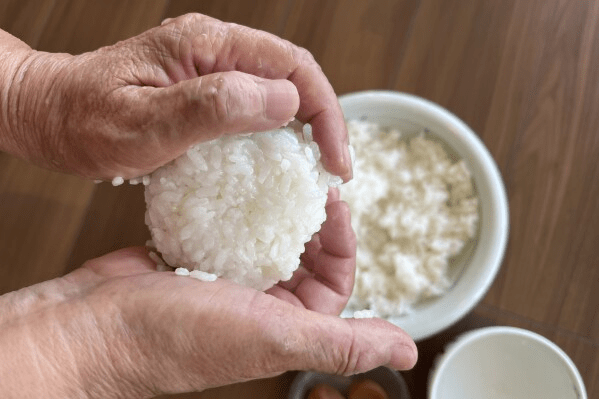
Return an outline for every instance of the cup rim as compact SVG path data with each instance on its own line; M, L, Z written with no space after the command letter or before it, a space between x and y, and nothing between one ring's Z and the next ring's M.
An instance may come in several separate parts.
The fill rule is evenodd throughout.
M492 326L477 329L467 332L461 335L452 343L447 346L445 352L437 359L429 381L429 391L428 395L429 399L433 399L439 397L439 391L440 376L450 365L455 356L474 342L495 336L511 336L534 341L540 344L551 351L566 367L579 395L579 399L587 399L587 395L584 382L576 366L569 356L555 343L540 334L522 328L507 326Z

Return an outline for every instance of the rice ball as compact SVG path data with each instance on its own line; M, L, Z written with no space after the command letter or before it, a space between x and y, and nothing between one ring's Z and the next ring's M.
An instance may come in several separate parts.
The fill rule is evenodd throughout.
M154 172L145 188L145 197L147 208L145 219L157 249L169 265L213 274L259 290L267 289L282 280L289 280L299 264L304 245L319 228L326 218L325 207L328 189L341 184L341 179L325 171L321 163L318 145L313 141L310 125L243 135L227 135L192 147L180 157Z

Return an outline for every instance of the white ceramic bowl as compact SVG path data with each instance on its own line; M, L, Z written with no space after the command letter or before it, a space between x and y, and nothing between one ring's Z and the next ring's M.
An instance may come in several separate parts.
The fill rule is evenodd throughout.
M429 387L429 399L463 399L474 398L529 399L533 398L554 399L586 399L587 395L581 376L570 358L556 345L542 336L527 330L511 327L488 327L466 333L457 339L438 360L437 366L431 375Z
M399 128L406 136L418 134L425 128L435 137L445 144L449 154L464 159L472 173L480 205L478 233L470 246L466 246L462 252L453 262L450 272L450 277L455 283L443 296L414 305L414 312L407 315L387 319L404 329L414 340L420 340L431 336L450 326L469 312L483 297L491 285L502 262L508 235L508 205L504 186L496 164L486 148L478 137L469 127L453 114L436 104L415 96L397 92L383 91L366 91L344 95L339 98L346 120L360 119L378 123L383 126ZM345 311L342 316L349 317L352 313Z

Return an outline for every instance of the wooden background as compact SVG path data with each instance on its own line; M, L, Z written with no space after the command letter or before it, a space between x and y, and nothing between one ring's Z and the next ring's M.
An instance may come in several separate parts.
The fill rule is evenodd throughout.
M415 398L425 398L427 375L435 355L459 332L486 325L513 325L541 333L561 346L581 370L590 398L599 398L599 3L594 0L263 0L50 1L0 0L0 27L42 51L81 53L132 36L160 23L163 18L193 11L272 32L311 50L339 94L366 89L391 89L417 94L450 109L472 127L490 149L505 179L510 205L510 238L504 264L491 290L473 312L455 326L436 337L419 343L420 361L414 371L404 374ZM144 243L148 235L143 222L143 197L140 187L124 185L116 188L42 170L0 152L0 294L61 275L79 266L83 261L121 247ZM202 393L176 396L190 398L283 398L294 373L288 373L278 378L225 387Z

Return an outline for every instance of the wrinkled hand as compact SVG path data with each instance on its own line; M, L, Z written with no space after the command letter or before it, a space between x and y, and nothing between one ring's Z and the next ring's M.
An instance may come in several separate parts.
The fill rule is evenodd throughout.
M346 320L322 313L337 314L343 307L351 290L355 257L355 240L351 230L347 205L339 201L333 192L327 206L328 217L321 231L309 245L303 260L305 269L296 275L293 280L275 287L267 294L220 279L214 282L203 282L169 272L155 272L156 267L144 248L124 249L87 262L79 269L65 276L0 297L0 381L0 397L19 398L122 398L149 397L161 393L199 390L250 379L272 376L294 369L312 369L330 373L347 374L362 372L384 364L400 369L412 368L417 358L414 342L400 329L380 319Z
M0 59L0 64L8 62L10 87L3 89L3 113L9 119L3 122L6 134L18 135L4 143L4 149L47 167L94 178L110 179L115 176L134 177L148 173L181 154L192 144L226 134L279 128L295 115L302 121L312 123L315 139L321 147L325 168L347 180L352 176L347 146L347 132L335 93L318 65L307 51L273 35L198 14L190 14L165 21L161 25L138 36L92 52L75 56L31 51L10 51L12 59Z

